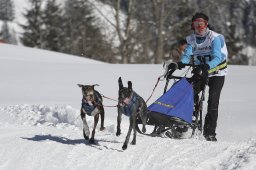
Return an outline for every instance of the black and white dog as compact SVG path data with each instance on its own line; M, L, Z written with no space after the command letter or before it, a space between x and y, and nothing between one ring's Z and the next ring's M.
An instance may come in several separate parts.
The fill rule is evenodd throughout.
M118 107L117 128L116 136L119 136L121 133L121 129L120 127L122 114L124 114L129 117L129 119L130 123L128 132L124 143L122 147L123 150L127 149L127 147L131 133L132 129L133 129L134 134L133 135L133 139L131 143L133 145L137 144L136 143L136 132L137 134L136 127L136 120L138 116L139 116L142 121L143 125L142 132L146 132L146 128L145 127L147 119L147 107L146 103L143 98L139 96L136 92L133 91L132 86L132 82L128 80L128 89L127 87L123 87L123 85L121 77L120 76L118 80L119 86L119 90L118 103L119 101Z
M82 90L83 97L82 100L81 113L80 111L81 118L83 122L83 135L86 141L87 140L88 140L90 135L90 131L86 120L86 115L90 116L94 116L94 124L92 133L89 143L94 143L95 130L99 119L99 114L101 118L101 125L100 129L101 131L105 129L104 124L104 116L105 114L104 109L102 103L102 97L99 92L94 89L94 86L96 86L96 84L94 85L84 85L78 84L78 85Z

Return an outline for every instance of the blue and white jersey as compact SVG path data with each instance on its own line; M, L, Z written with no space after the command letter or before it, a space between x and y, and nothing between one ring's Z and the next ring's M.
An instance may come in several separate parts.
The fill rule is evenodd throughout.
M212 70L217 69L208 75L210 76L208 77L215 76L223 76L227 74L227 72L226 64L228 57L228 53L226 45L224 38L224 36L215 32L211 30L207 30L207 32L206 36L202 37L198 37L194 34L189 35L186 39L188 44L186 48L182 57L181 62L186 64L190 63L192 55L194 60L194 63L197 65L205 63L209 65L211 71ZM226 66L219 69L220 65L224 65Z

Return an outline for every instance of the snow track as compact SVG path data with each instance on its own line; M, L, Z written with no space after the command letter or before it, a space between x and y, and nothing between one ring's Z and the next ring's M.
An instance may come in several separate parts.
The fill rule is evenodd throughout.
M222 141L214 142L207 142L200 135L194 138L177 140L166 138L143 136L145 135L137 134L137 145L128 145L126 152L121 149L125 138L128 127L128 122L123 119L122 126L122 133L120 137L115 137L116 120L105 120L106 130L102 132L98 128L95 137L96 141L96 145L91 145L83 140L80 119L77 119L79 111L69 106L21 105L15 106L1 107L0 110L0 144L0 169L62 169L91 169L95 170L100 169L136 170L140 169L165 170L176 169L174 170L203 169L233 170L238 169L251 170L256 169L256 142L254 138L243 142L226 142ZM89 121L90 127L93 121Z

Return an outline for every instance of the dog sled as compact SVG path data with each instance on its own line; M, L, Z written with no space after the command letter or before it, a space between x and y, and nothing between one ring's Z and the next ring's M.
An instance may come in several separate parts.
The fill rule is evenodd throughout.
M187 74L184 76L175 76L174 74L177 69L177 67L170 69L165 69L167 70L164 76L166 82L163 95L159 97L156 101L149 106L148 105L147 133L142 133L141 126L142 123L139 117L137 119L137 131L142 134L144 134L152 136L165 136L171 138L182 138L183 134L188 131L192 133L191 136L194 135L196 130L202 131L202 118L203 104L205 93L206 86L208 81L208 77L204 73L200 66L191 64L184 64L190 68L186 70ZM167 90L168 86L172 81L171 87Z

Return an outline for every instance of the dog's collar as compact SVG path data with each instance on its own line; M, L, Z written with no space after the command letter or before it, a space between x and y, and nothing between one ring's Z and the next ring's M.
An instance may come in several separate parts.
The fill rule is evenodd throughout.
M138 96L135 92L133 92L130 99L129 104L125 104L123 108L124 110L123 114L130 117L132 114L132 110L131 109L133 105L139 106L138 107L139 109L140 106L138 100L137 102Z

